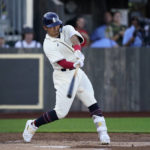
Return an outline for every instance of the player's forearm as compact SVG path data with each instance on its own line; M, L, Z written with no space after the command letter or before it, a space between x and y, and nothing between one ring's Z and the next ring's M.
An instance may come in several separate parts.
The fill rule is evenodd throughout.
M80 42L77 36L75 35L74 34L71 38L71 40L73 47L75 51L77 50L81 50Z
M76 45L80 45L80 42L77 36L75 35L73 35L70 40L71 40L71 41L74 47L75 44Z
M75 67L73 65L74 63L67 61L65 60L67 59L64 59L57 62L57 63L65 69L71 69Z

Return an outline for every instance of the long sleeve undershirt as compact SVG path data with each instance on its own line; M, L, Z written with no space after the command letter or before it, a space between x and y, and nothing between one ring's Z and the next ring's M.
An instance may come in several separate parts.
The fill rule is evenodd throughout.
M64 59L57 62L57 63L65 69L70 69L74 68L73 64L75 63L67 61L65 60L67 59Z
M70 69L74 68L73 65L74 63L67 61L65 60L67 59L64 59L57 62L57 63L65 69ZM75 51L78 50L82 51L81 50L81 46L79 45L74 45L73 47Z

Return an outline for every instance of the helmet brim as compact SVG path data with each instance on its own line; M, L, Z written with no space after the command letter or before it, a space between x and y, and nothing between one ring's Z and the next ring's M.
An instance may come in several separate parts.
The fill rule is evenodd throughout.
M56 22L45 26L49 28L54 27L58 25L62 25L62 21L60 20Z

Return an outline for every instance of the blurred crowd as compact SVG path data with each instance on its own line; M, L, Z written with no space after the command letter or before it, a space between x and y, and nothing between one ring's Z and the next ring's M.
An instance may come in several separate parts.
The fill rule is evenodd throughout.
M98 27L93 31L91 35L86 31L86 27L87 23L84 17L82 16L78 16L74 18L74 19L67 22L66 23L66 24L70 24L74 26L77 31L79 31L84 38L84 43L80 46L84 47L89 46L93 48L103 48L124 47L140 47L144 46L144 42L146 37L146 33L141 26L140 22L138 18L134 16L130 18L129 22L129 26L122 25L121 22L121 12L117 11L113 13L109 12L105 12L103 20L104 23ZM41 43L35 40L34 39L34 34L33 29L29 27L25 27L22 31L22 39L16 42L14 45L15 48L41 48ZM0 34L0 47L5 48L9 48L10 46L9 45L5 43L5 35L1 33Z
M124 26L126 25L121 24L121 13L118 11L117 11L113 13L109 12L105 12L103 20L104 23L98 27L93 31L91 35L90 36L86 30L86 21L83 16L79 16L72 20L67 22L66 24L70 24L74 26L81 34L84 37L85 41L82 45L82 47L87 46L89 46L93 48L104 48L123 47L140 47L145 46L145 42L144 44L145 38L146 36L145 31L141 26L141 24L138 18L134 16L129 19L129 26Z
M120 47L124 46L125 47L142 47L144 43L144 30L141 28L139 19L136 17L131 17L129 21L129 26L127 27L121 24L121 13L118 11L117 11L113 13L113 14L109 12L105 12L104 17L104 24L95 29L91 36L91 47L96 48L105 48Z
M22 31L22 39L16 42L13 47L18 48L41 48L41 46L40 42L39 42L35 40L34 39L34 33L32 28L28 27L24 27ZM2 33L0 33L0 48L7 48L11 47L9 45L5 43L5 35Z
M104 25L100 26L93 32L91 36L91 40L92 42L91 47L105 47L109 48L114 47L122 47L120 46L129 47L142 47L144 43L144 30L141 28L139 19L136 17L131 17L129 22L129 26L127 27L121 24L121 13L118 11L117 11L112 14L110 12L106 12L104 16Z

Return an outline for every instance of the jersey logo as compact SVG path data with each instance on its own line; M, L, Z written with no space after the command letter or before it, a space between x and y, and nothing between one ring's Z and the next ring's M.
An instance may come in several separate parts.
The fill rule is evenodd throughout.
M59 45L59 43L57 43L57 48Z

